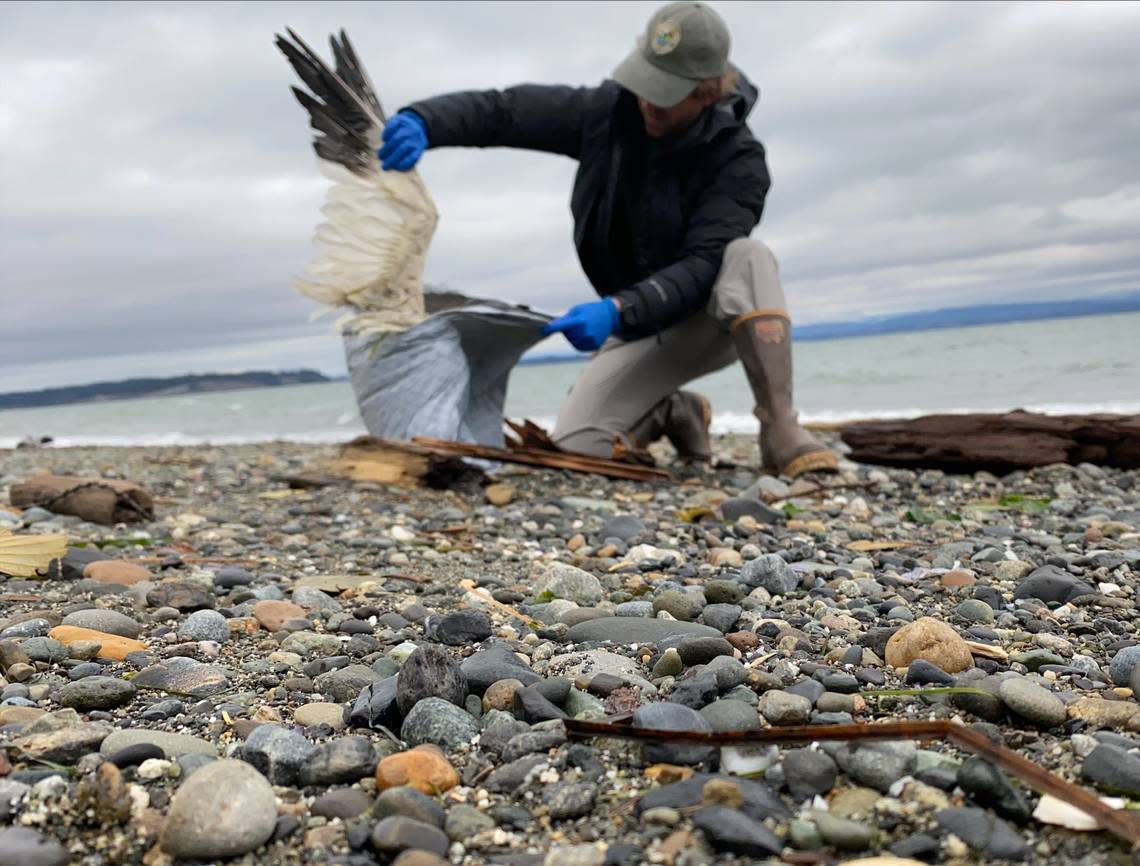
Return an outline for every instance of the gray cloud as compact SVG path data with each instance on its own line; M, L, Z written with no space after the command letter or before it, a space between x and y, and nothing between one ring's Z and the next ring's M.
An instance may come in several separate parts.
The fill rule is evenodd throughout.
M295 77L271 42L288 25L324 53L327 33L347 28L390 110L420 96L456 89L506 86L523 80L595 84L608 74L658 3L7 4L0 42L0 285L0 373L6 390L115 376L199 370L310 365L336 371L341 357L329 320L307 321L315 306L288 287L306 263L326 184L317 173L304 116L288 91ZM734 35L734 59L762 89L751 125L768 148L774 184L759 236L779 255L794 318L804 322L983 301L1059 298L1132 289L1140 285L1140 183L1134 171L1140 128L1140 7L1126 3L720 4ZM421 168L442 216L428 264L428 280L557 311L590 295L571 245L568 196L575 165L563 158L513 151L440 150L427 154Z

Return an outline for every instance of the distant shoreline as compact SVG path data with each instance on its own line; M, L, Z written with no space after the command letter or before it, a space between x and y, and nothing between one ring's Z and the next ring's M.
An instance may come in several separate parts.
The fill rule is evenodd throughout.
M999 305L956 308L944 310L869 318L861 321L793 325L793 339L799 342L813 342L976 327L1020 324L1032 322L1140 313L1140 292L1132 295L1108 299L1102 304L1080 301L1051 304ZM558 353L527 357L521 359L519 366L565 363L584 360L585 355L577 353ZM1010 318L1001 318L998 312L1025 308L1023 314ZM1067 312L1062 308L1080 308L1079 312ZM1048 311L1041 307L1056 308Z
M1140 313L1140 291L1132 294L1107 298L1045 303L987 305L876 317L855 321L802 325L794 327L794 339L799 342L817 342L987 326L1013 325L1032 322ZM228 374L190 374L172 377L152 377L100 382L0 394L0 410L30 409L79 404L227 392L305 384L319 384L347 380L346 376L328 376L310 368L291 371L252 371ZM559 351L525 356L517 363L520 367L580 363L588 359L586 354Z
M62 405L180 396L195 394L228 392L303 384L321 384L337 380L313 370L277 371L253 371L231 374L190 374L173 377L146 377L0 394L0 410L43 408Z
M1052 302L1016 303L970 306L929 311L869 317L865 320L814 324L794 327L794 338L801 341L824 340L937 330L1099 316L1140 312L1140 292L1120 296Z

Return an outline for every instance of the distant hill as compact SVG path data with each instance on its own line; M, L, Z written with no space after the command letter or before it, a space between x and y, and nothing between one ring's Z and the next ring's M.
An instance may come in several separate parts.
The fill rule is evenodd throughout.
M797 340L818 340L994 324L1140 311L1140 291L1124 295L1051 302L1008 303L987 305L976 305L865 318L861 320L814 324L795 327L794 335Z
M162 378L141 378L0 394L0 409L33 408L74 403L168 396L327 382L332 380L317 371L304 369L293 371L254 371L232 374L192 374Z
M798 341L814 341L950 328L1132 312L1140 311L1140 291L1126 294L1104 297L1051 302L1035 302L976 305L880 316L855 320L794 326L794 338ZM522 365L558 363L585 359L584 355L571 352L545 352L524 357Z

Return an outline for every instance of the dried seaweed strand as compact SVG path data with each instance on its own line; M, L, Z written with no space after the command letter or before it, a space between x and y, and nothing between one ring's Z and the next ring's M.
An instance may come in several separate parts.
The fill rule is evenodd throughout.
M987 759L1040 793L1047 793L1071 804L1092 817L1105 828L1133 844L1134 848L1140 846L1140 821L1129 812L1111 808L1087 790L1047 771L1011 749L993 743L979 732L958 724L946 722L948 739L956 746Z
M835 740L869 741L906 739L917 740L943 739L964 750L985 758L1038 792L1050 794L1075 806L1098 821L1104 827L1140 850L1140 820L1126 811L1113 809L1085 789L1043 769L1012 750L992 743L982 734L957 723L944 720L887 722L871 724L814 725L778 727L754 731L712 733L655 730L605 722L571 720L564 721L568 736L581 738L599 736L652 741L684 741L718 745L741 743L809 743L814 741Z

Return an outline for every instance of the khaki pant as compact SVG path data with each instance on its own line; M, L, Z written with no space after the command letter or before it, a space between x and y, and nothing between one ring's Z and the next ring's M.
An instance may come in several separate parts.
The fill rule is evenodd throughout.
M660 333L660 342L653 336L629 342L611 337L591 359L561 407L553 435L555 442L566 450L601 457L611 457L615 436L623 435L656 404L690 381L730 365L738 358L731 331L736 321L755 313L787 315L786 301L779 279L777 261L768 247L760 241L741 238L728 244L707 308Z

